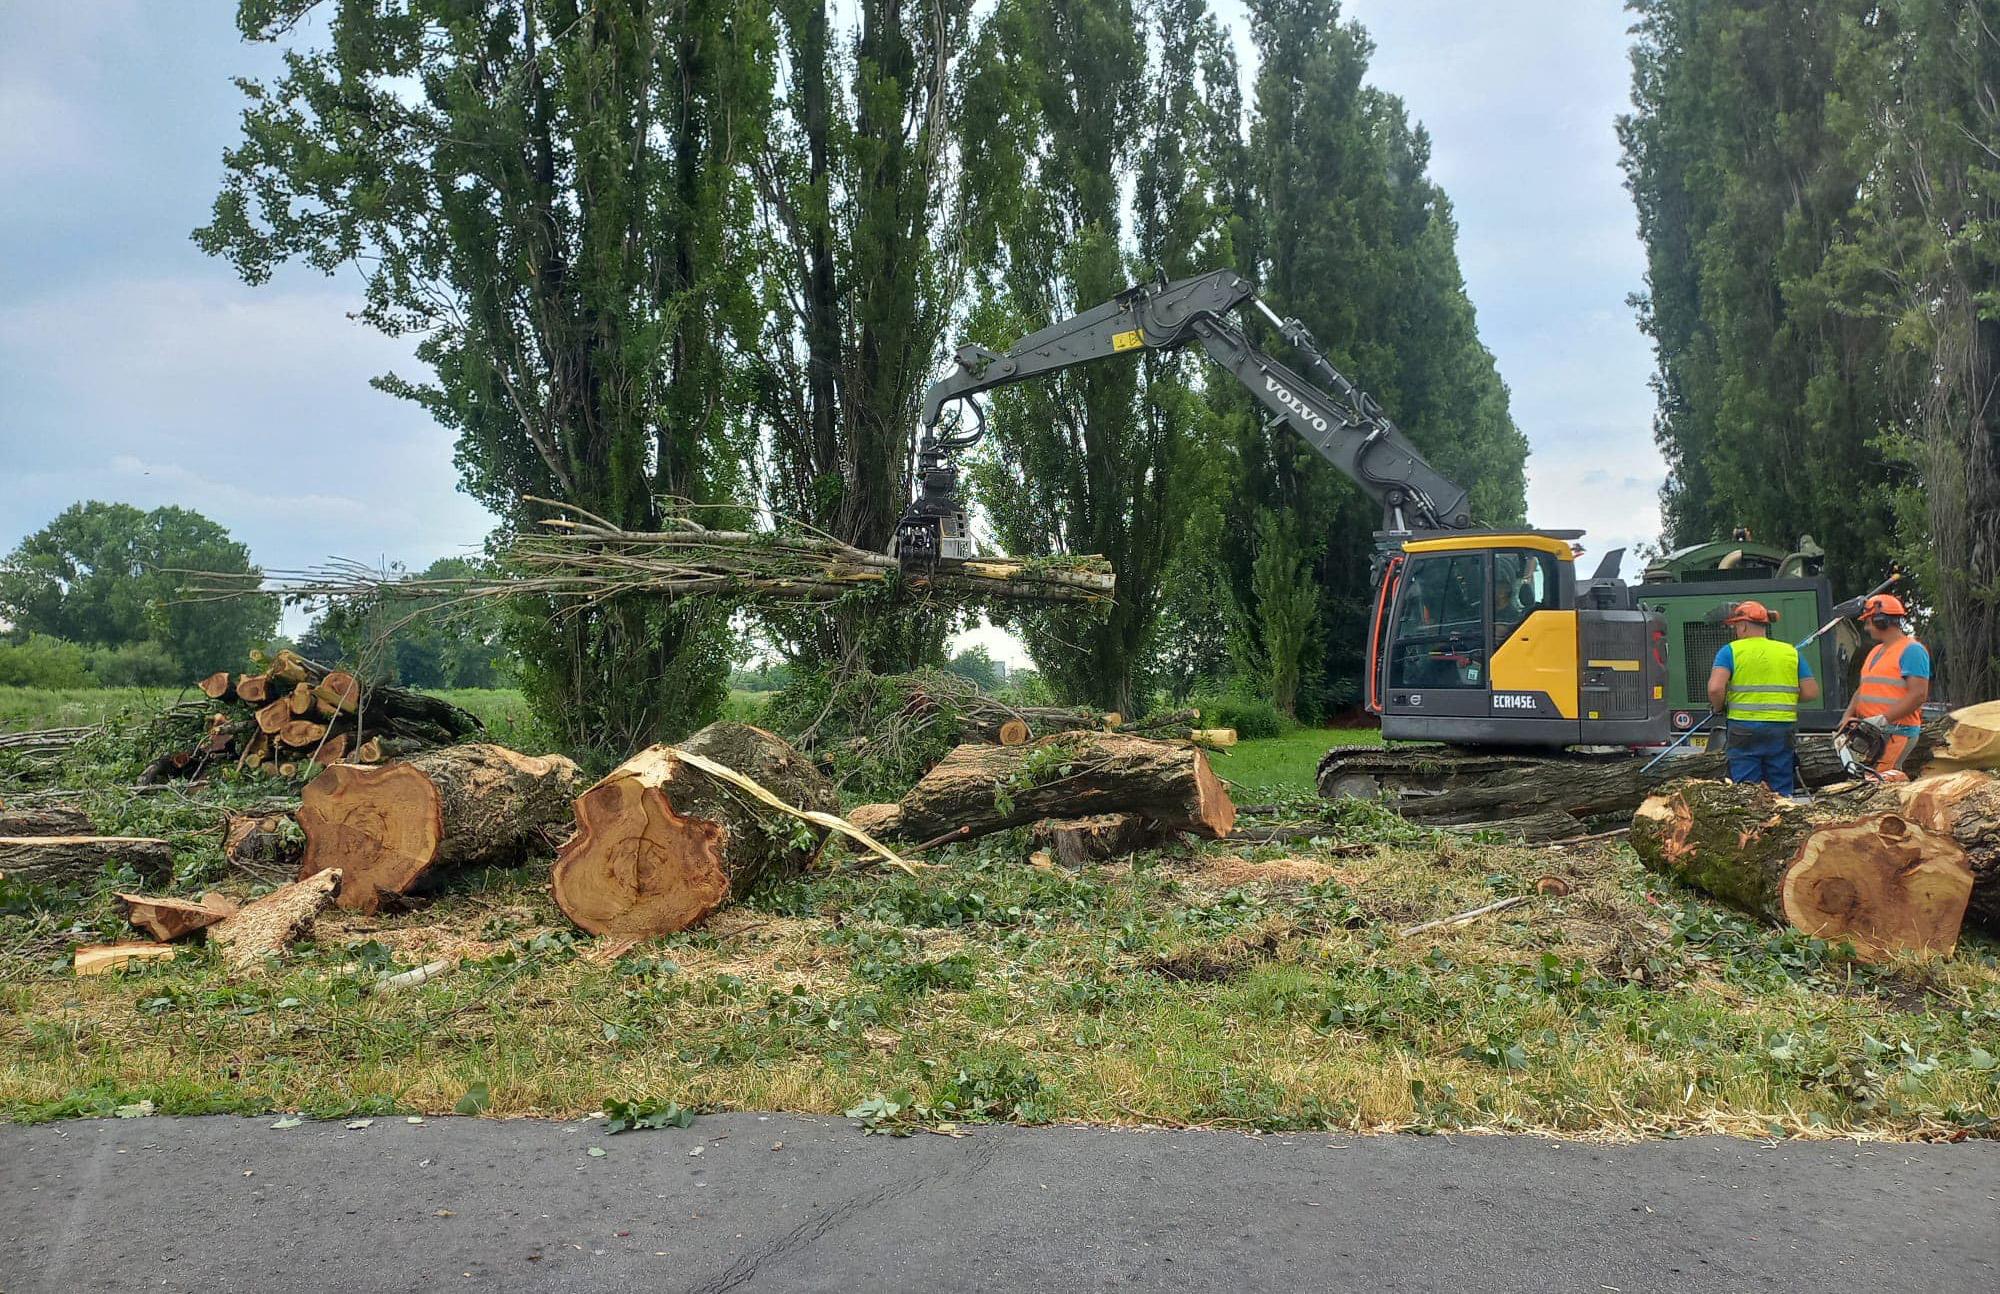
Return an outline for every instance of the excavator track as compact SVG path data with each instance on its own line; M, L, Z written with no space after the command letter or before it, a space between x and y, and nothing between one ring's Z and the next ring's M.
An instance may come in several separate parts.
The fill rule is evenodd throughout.
M1336 746L1317 764L1316 786L1328 798L1349 797L1379 801L1410 820L1443 826L1498 822L1554 807L1572 812L1583 806L1551 802L1543 788L1557 789L1572 775L1585 782L1600 774L1642 765L1646 760L1625 749L1556 751L1476 749L1439 744L1401 744L1394 746ZM1536 788L1516 803L1504 788ZM1661 768L1661 781L1674 770Z

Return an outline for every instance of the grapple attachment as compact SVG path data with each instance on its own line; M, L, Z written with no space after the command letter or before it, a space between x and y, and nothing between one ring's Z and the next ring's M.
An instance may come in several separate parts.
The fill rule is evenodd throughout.
M941 458L927 455L920 469L918 494L896 526L893 550L904 573L919 576L934 574L942 565L971 559L974 554L967 518L957 494L958 470Z

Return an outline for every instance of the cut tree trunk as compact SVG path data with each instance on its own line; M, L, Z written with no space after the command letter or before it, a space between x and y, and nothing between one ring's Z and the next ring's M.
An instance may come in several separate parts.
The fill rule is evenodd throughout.
M1990 701L1952 712L1950 717L1954 724L1947 744L1939 754L1956 768L1969 769L2000 769L2000 701Z
M291 708L289 694L269 702L256 711L255 721L261 732L270 735L278 734L294 717Z
M1008 718L999 725L996 735L998 744L1004 746L1015 746L1027 744L1031 736L1029 725L1025 720L1018 718Z
M39 885L76 886L96 881L109 866L127 865L151 881L170 881L173 869L172 848L161 839L80 835L74 836L22 836L0 837L0 871L13 881Z
M918 841L962 828L976 836L1051 817L1068 818L1105 813L1136 813L1151 819L1167 830L1186 830L1212 838L1227 836L1234 822L1234 807L1203 752L1189 745L1109 732L1060 733L1021 747L961 745L921 779L901 801L901 836Z
M1031 833L1033 842L1051 852L1056 860L1067 866L1080 867L1157 845L1172 837L1172 832L1135 813L1107 813L1063 820L1049 819L1036 824Z
M1679 782L1645 801L1635 813L1630 843L1648 869L1674 877L1743 912L1826 939L1851 941L1863 956L1873 959L1895 951L1950 952L1955 945L1973 883L1963 850L1951 838L1928 831L1896 813L1855 813L1851 806L1836 802L1794 803L1779 799L1760 785L1696 780Z
M218 923L238 911L238 905L220 894L206 893L198 902L173 897L118 893L114 897L126 905L128 918L132 925L159 940L170 942Z
M207 940L219 949L226 965L236 971L258 966L266 956L272 955L311 932L319 912L326 907L341 879L338 869L328 869L281 887L249 904L211 928Z
M178 950L171 944L134 941L103 945L78 945L73 952L73 972L77 977L108 974L132 960L172 960Z
M1927 777L1891 789L1901 814L1919 826L1954 839L1964 851L1974 879L1967 918L1992 931L2000 932L2000 778L1980 771L1963 771L1934 777Z
M896 837L899 833L901 810L900 805L892 803L861 804L844 815L850 824L870 836L884 840Z
M234 694L231 675L226 669L214 673L199 682L196 687L209 699L218 701L230 699Z
M813 857L823 833L748 796L738 788L680 758L681 751L730 767L797 809L838 813L838 795L806 758L774 734L748 725L718 722L675 746L659 745L640 752L576 799L577 833L561 848L552 873L552 892L561 909L580 927L594 934L641 939L685 929L768 878L796 873Z
M84 836L96 834L96 826L84 811L69 807L50 806L46 807L0 808L0 837L65 835L70 836Z
M306 719L295 719L285 725L276 735L281 744L297 748L306 748L316 745L326 734L328 725Z
M235 690L236 698L240 701L252 705L261 706L269 700L270 692L269 680L264 675L242 674L238 678Z
M339 905L365 912L375 912L385 895L405 895L435 871L456 866L511 862L546 829L564 823L581 778L575 763L560 755L530 757L489 743L445 747L377 768L336 763L305 786L297 818L306 838L301 877L335 867L342 871Z

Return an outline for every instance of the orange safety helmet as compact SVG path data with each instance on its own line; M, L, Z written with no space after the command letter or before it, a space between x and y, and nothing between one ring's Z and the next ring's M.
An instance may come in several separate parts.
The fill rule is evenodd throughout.
M1779 617L1760 602L1752 600L1736 604L1725 618L1724 624L1747 623L1768 625L1776 622Z
M1906 618L1908 614L1907 608L1900 598L1889 594L1876 594L1867 598L1863 605L1859 618L1866 619L1881 617L1900 619Z

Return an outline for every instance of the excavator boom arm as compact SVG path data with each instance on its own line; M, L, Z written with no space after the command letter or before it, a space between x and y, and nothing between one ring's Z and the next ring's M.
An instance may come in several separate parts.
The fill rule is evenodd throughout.
M1170 350L1196 344L1217 364L1231 373L1274 419L1285 424L1383 506L1384 530L1394 534L1470 527L1465 490L1435 471L1381 409L1328 362L1300 323L1278 317L1257 296L1253 284L1233 271L1220 270L1179 280L1136 285L1107 302L1031 334L1003 353L971 345L957 351L955 371L932 385L926 395L918 463L922 504L947 498L956 478L948 455L977 441L983 428L952 435L938 434L943 407L987 391L1137 350ZM1262 351L1230 316L1246 304L1257 308L1306 360L1312 374L1302 374Z

